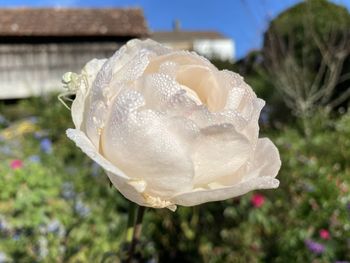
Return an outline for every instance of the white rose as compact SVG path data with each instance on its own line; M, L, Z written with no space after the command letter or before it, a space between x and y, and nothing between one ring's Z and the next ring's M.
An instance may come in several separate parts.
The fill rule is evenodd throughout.
M65 75L66 84L77 94L71 109L75 129L68 129L67 134L87 155L103 167L114 186L127 198L140 205L158 208L167 207L174 210L177 205L192 206L207 202L223 200L241 195L255 189L277 188L280 182L275 178L281 165L278 150L268 138L258 139L258 118L264 103L243 80L242 76L226 70L220 71L206 59L192 52L171 50L151 40L132 40L122 47L108 60L92 60L85 67L80 75Z

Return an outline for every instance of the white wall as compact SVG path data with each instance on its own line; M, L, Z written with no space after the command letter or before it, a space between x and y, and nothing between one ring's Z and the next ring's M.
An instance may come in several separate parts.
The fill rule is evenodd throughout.
M227 39L203 39L199 40L195 40L193 43L193 49L198 53L205 56L210 59L215 58L223 60L227 60L232 61L234 60L235 52L235 46L233 40Z

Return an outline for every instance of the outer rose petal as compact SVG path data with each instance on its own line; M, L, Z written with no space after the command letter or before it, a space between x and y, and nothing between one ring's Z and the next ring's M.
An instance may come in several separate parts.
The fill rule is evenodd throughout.
M142 180L138 181L134 181L133 185L128 181L123 178L121 178L110 172L107 172L108 177L119 192L128 199L142 206L149 206L142 194L143 193L147 183Z
M245 178L249 179L264 176L276 177L279 170L281 166L281 162L278 150L274 144L272 143L270 139L266 138L260 138L257 142L255 153L253 160L251 161L251 165L246 173Z
M97 163L105 170L112 173L121 178L126 179L130 179L130 177L116 167L110 162L106 159L100 154L99 154L97 150L86 135L81 131L76 129L68 129L66 132L67 136L73 141L74 141L79 148L87 155L93 160Z
M128 181L121 178L107 171L107 174L113 184L124 197L138 204L138 205L156 208L167 208L173 211L177 210L176 209L176 205L174 203L155 197L153 197L145 193L144 193L146 186L146 182L142 180L136 181Z
M75 129L68 129L66 133L69 138L74 141L79 148L93 160L100 165L106 171L108 176L112 182L115 187L127 198L136 203L140 205L152 207L157 208L162 208L166 207L173 211L177 208L173 203L153 197L144 193L147 185L144 180L135 180L131 178L124 173L99 154L91 142L83 132L79 130Z
M240 182L234 185L230 186L223 187L222 185L214 186L213 184L212 188L206 189L195 189L191 192L180 194L171 198L170 201L178 205L187 206L193 206L208 202L216 201L220 201L239 196L256 189L266 189L277 188L279 184L278 180L268 176L258 178Z
M236 179L233 181L239 181L241 177L239 174L235 175L239 168L247 162L251 150L251 146L248 139L243 136L244 135L239 134L231 124L224 124L209 127L201 130L201 134L197 139L193 151L192 157L195 167L195 179L194 177L195 186L199 187L216 181L222 177L229 176Z
M82 70L80 77L81 77L81 82L79 87L76 93L76 96L72 104L71 108L72 118L76 128L80 130L83 120L83 115L86 108L86 98L88 95L93 82L95 79L97 74L103 65L108 59L94 59L89 61Z
M235 73L225 70L219 72L219 79L223 88L228 90L228 95L225 107L227 111L232 111L239 115L242 119L246 120L244 125L239 125L235 127L248 137L255 146L258 136L259 128L258 121L261 109L264 107L265 103L262 99L257 98L254 92L250 86L246 83L244 81L243 77Z
M248 174L244 175L240 182L230 186L225 186L219 183L214 182L208 185L208 189L199 188L195 189L191 192L181 194L173 197L170 201L182 206L192 206L207 202L224 200L242 195L250 191L258 189L264 189L277 188L279 185L279 181L275 178L281 165L281 163L277 149L269 139L266 138L258 140L257 149L254 160Z
M92 100L102 100L106 102L119 93L120 89L120 82L125 81L130 81L135 80L143 74L145 69L148 65L151 57L165 54L172 51L171 50L151 40L142 41L135 39L130 41L122 47L110 58L108 60L101 70L96 79L96 83L93 87L93 93Z

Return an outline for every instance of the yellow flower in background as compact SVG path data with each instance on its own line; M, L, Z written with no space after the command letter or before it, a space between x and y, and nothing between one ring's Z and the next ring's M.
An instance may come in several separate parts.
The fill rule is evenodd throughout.
M27 133L31 133L37 130L37 126L35 124L28 120L24 120L13 124L0 132L0 136L7 140L12 139L19 136L23 135Z

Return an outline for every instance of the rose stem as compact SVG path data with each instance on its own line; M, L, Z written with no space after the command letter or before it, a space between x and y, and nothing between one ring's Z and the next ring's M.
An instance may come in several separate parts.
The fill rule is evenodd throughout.
M134 256L135 249L136 245L139 241L141 237L142 228L142 224L143 218L146 208L142 206L137 206L137 214L135 224L133 228L133 232L132 239L129 249L128 256L126 261L127 263L131 263Z
M135 215L136 209L137 207L135 203L131 202L130 201L129 206L128 216L127 229L125 239L126 243L130 243L132 240L133 233L135 221Z

